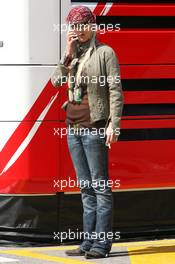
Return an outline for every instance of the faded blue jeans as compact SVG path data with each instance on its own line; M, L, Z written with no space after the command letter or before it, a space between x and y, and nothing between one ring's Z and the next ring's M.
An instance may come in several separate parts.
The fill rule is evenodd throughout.
M112 191L108 183L108 148L105 144L106 138L104 131L97 129L95 133L90 128L86 128L86 131L81 131L77 132L77 130L69 127L67 135L67 141L69 150L76 174L77 179L81 192L81 196L83 207L83 240L80 246L81 249L85 251L94 250L104 254L106 254L110 252L112 245L112 234L113 212L113 200Z

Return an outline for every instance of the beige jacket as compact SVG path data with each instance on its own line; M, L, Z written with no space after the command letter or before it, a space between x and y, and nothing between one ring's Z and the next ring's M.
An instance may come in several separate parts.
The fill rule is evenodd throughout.
M103 119L107 120L105 128L107 128L110 119L112 122L112 127L116 132L120 127L120 123L123 109L124 99L121 82L120 75L120 71L118 59L113 49L109 46L96 40L96 51L94 48L89 59L85 64L87 70L87 74L89 77L89 81L87 86L87 90L90 112L90 123ZM61 61L58 64L51 77L51 82L54 87L59 87L62 85L61 81L66 80L65 78L70 70L69 68L64 66Z

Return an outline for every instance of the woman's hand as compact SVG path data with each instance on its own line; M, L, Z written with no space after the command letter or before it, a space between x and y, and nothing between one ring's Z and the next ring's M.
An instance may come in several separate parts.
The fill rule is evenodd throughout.
M74 52L75 52L76 40L78 40L78 38L77 34L73 31L68 31L67 34L67 42L66 51L66 55L73 56Z
M108 145L118 140L118 135L114 133L116 132L114 132L112 126L112 122L110 121L106 131L107 138L106 141L106 145Z

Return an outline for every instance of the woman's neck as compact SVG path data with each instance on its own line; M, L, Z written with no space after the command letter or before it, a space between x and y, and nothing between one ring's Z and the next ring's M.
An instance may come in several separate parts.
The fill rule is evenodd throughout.
M80 46L82 47L86 47L90 45L91 39L86 40L88 41L83 42L79 42Z

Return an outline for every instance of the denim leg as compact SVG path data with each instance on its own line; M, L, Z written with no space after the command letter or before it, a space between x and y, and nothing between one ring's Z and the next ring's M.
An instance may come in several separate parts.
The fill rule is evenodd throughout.
M94 242L91 248L101 253L109 253L111 249L112 245L112 233L113 211L113 200L112 191L108 184L108 178L109 180L108 171L108 147L105 145L106 137L102 137L98 134L94 135L90 133L90 134L82 136L82 140L88 163L92 180L92 186L94 190L97 200L96 222L95 235ZM96 235L100 236L97 239Z
M67 137L68 147L75 170L77 179L78 180L81 192L81 196L83 207L83 241L80 245L81 250L86 250L88 251L92 247L93 241L90 236L95 230L96 216L96 209L97 205L96 200L96 196L92 187L91 186L91 176L85 152L84 153L84 148L81 140L82 136L79 134L69 134L68 132Z

